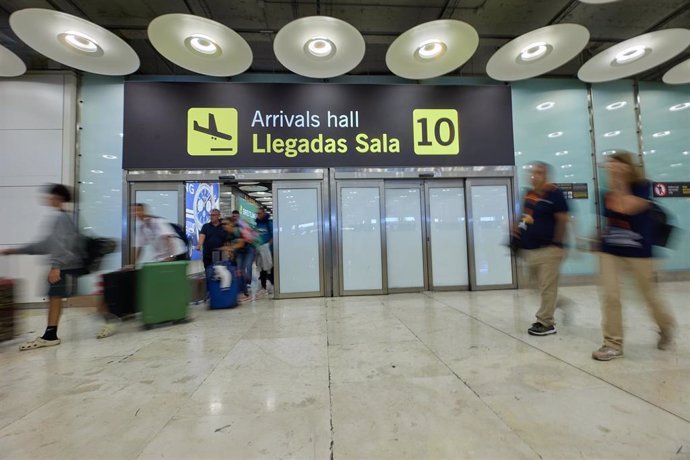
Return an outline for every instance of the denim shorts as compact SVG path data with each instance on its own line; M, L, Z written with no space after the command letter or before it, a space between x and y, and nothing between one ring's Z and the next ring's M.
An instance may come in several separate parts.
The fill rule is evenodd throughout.
M60 280L53 284L49 284L49 287L47 295L49 297L55 297L66 298L75 295L76 287L76 283L78 270L60 270Z

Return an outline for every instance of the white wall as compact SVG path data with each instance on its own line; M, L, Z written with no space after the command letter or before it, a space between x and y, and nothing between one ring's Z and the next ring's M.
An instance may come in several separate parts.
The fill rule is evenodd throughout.
M47 182L74 184L75 117L77 78L69 73L27 75L11 79L0 79L0 248L16 247L32 241L41 235L46 208L41 204L41 189ZM41 256L11 256L0 258L0 275L20 279L18 297L18 302L40 302L45 300L47 268Z

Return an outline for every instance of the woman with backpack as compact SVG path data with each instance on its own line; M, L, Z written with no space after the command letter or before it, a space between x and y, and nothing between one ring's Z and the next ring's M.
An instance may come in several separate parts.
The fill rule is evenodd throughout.
M604 195L603 204L605 223L604 231L601 239L600 272L602 283L601 288L603 345L592 353L593 359L603 361L623 357L623 327L619 277L622 272L631 272L646 304L658 326L660 335L657 345L660 350L665 350L672 346L675 321L672 315L660 297L654 279L654 269L652 255L652 247L654 240L653 228L654 224L651 213L650 184L644 177L640 168L630 152L619 152L608 157L606 164L609 191Z

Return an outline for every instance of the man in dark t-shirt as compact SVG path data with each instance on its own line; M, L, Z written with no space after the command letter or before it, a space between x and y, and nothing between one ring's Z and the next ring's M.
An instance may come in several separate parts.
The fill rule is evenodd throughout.
M203 225L199 234L199 242L197 248L198 250L202 250L202 255L205 269L213 264L213 251L220 248L224 245L226 238L226 233L221 224L220 215L220 211L214 208L211 212L211 221Z
M561 190L548 181L549 165L541 162L531 163L530 180L532 187L525 196L523 212L519 226L521 247L524 251L528 267L537 284L541 299L541 304L536 316L537 320L528 330L528 334L541 336L555 334L554 315L557 300L560 269L565 254L563 245L568 217L568 207Z

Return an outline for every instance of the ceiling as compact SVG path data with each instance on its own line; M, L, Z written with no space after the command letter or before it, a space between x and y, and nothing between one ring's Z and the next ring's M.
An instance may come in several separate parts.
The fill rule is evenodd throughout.
M290 73L275 58L272 42L279 29L294 19L315 15L327 15L347 21L361 32L366 42L366 51L363 61L349 74L360 75L392 75L385 65L385 55L388 47L396 37L416 25L436 19L458 19L470 24L479 32L480 40L476 55L451 75L484 76L486 64L493 53L509 40L535 29L556 23L578 23L591 31L591 40L581 55L548 75L575 77L580 66L591 56L619 42L647 32L670 28L690 28L690 0L627 0L606 4L585 4L575 0L261 0L0 0L0 43L14 52L26 63L29 71L50 70L63 70L68 68L44 57L22 43L10 29L8 17L12 12L26 8L43 8L57 10L84 18L110 30L128 42L140 57L141 66L137 74L160 75L188 75L192 73L175 65L158 54L147 38L147 25L157 16L170 13L185 13L206 17L224 24L242 35L253 51L254 59L248 72L263 73ZM659 80L666 70L690 57L690 48L666 64L638 76L644 80Z

